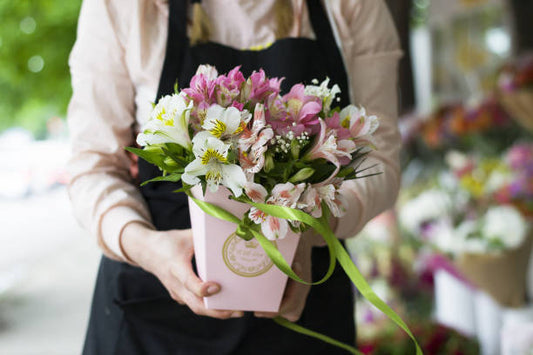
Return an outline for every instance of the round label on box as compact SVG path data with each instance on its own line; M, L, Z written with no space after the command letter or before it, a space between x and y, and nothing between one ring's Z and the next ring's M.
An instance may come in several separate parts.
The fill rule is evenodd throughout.
M226 265L231 271L240 276L247 277L255 277L266 273L273 265L273 263L261 246L257 240L253 239L249 241L245 241L234 233L228 237L223 246L222 252L224 261Z

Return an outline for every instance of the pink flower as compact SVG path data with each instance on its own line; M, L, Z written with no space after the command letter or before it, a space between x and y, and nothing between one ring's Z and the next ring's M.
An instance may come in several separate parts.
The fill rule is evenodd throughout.
M505 158L510 167L515 170L520 170L529 167L533 167L533 144L527 143L522 143L520 144L515 144L507 153Z
M241 93L242 101L249 101L253 104L264 101L272 95L279 95L280 89L280 85L284 78L274 78L268 79L266 76L264 71L261 68L258 72L254 71L245 83Z
M301 84L297 84L292 87L290 92L282 97L283 102L286 108L287 116L271 123L277 134L286 134L289 130L294 132L295 136L299 136L304 131L311 134L316 134L319 129L319 118L318 114L322 111L322 104L320 98L309 95L305 95L305 87Z
M350 138L351 136L350 130L348 125L345 127L341 125L340 116L339 112L334 112L332 116L325 119L326 124L327 128L334 131L336 135L337 139L341 140Z
M289 225L287 220L271 216L252 206L248 215L251 220L257 224L261 224L261 230L264 236L270 240L283 239L287 234L289 230ZM293 183L277 184L273 189L270 197L265 203L293 208L298 207L298 202L306 184L293 185ZM262 185L251 182L247 182L243 188L247 196L253 201L257 203L264 203L268 193Z
M214 102L217 73L215 68L210 66L200 66L195 75L191 79L189 87L182 90L197 106L202 105L204 110Z
M346 163L350 161L352 157L351 154L355 146L350 140L344 140L340 141L341 145L339 146L334 131L328 129L325 122L321 119L319 119L320 129L319 134L314 145L306 157L307 159L312 160L323 158L334 164L336 168L335 170L326 181L327 182L331 180L339 171L342 162Z
M245 81L244 75L240 71L240 65L231 70L227 75L223 75L219 76L216 80L216 100L218 104L224 107L227 107L233 103L233 101L237 99L240 94L240 92L242 85Z

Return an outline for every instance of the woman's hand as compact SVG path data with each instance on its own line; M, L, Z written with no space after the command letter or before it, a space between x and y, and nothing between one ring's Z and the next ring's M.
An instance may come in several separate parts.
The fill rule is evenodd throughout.
M121 238L123 250L130 260L145 270L155 275L167 289L172 298L181 304L187 305L195 314L222 319L244 316L242 311L231 311L213 310L205 308L202 298L212 296L220 291L220 285L213 282L203 282L194 272L192 266L192 259L194 252L192 234L192 230L175 230L162 232L153 230L140 223L129 223L124 229Z

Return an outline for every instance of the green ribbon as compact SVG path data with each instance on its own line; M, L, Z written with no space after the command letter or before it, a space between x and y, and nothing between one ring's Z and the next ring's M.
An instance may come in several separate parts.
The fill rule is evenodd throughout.
M276 323L289 329L295 332L308 336L313 337L322 341L338 347L344 349L349 352L356 355L363 355L363 354L351 346L336 340L330 337L325 335L308 329L297 324L291 322L284 318L280 317L277 317L273 319Z
M265 213L274 217L299 221L311 227L323 237L328 247L330 254L330 264L327 273L321 280L311 283L304 281L295 273L279 251L270 241L259 232L249 228L249 232L254 236L277 267L289 277L304 284L315 285L325 282L331 275L335 267L335 260L338 260L340 264L357 289L368 301L382 312L405 332L413 341L416 347L416 355L423 355L422 351L412 332L398 314L376 295L353 262L341 243L336 237L329 226L327 218L328 212L327 206L323 204L323 214L321 218L317 219L302 211L292 208L261 203L246 201L246 203L257 208ZM278 317L274 320L279 324L292 330L321 340L344 349L354 354L360 354L354 347L337 341L319 333L317 333ZM196 199L187 191L190 198L206 213L216 218L240 225L240 219L222 208L207 202Z

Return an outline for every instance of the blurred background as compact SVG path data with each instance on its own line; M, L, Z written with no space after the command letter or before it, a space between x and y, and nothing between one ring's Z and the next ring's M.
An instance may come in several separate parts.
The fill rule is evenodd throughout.
M353 258L378 294L397 310L415 332L426 354L533 354L533 274L531 258L533 203L533 14L533 0L387 0L406 51L400 67L400 124L404 145L402 156L403 186L396 208L376 218L349 245ZM64 166L69 154L65 117L71 91L67 60L76 35L76 26L81 0L0 1L0 205L1 216L0 249L0 354L76 354L81 350L100 253L94 240L79 228L72 215L65 190L68 179ZM413 354L408 338L365 301L357 301L358 343L365 354Z

